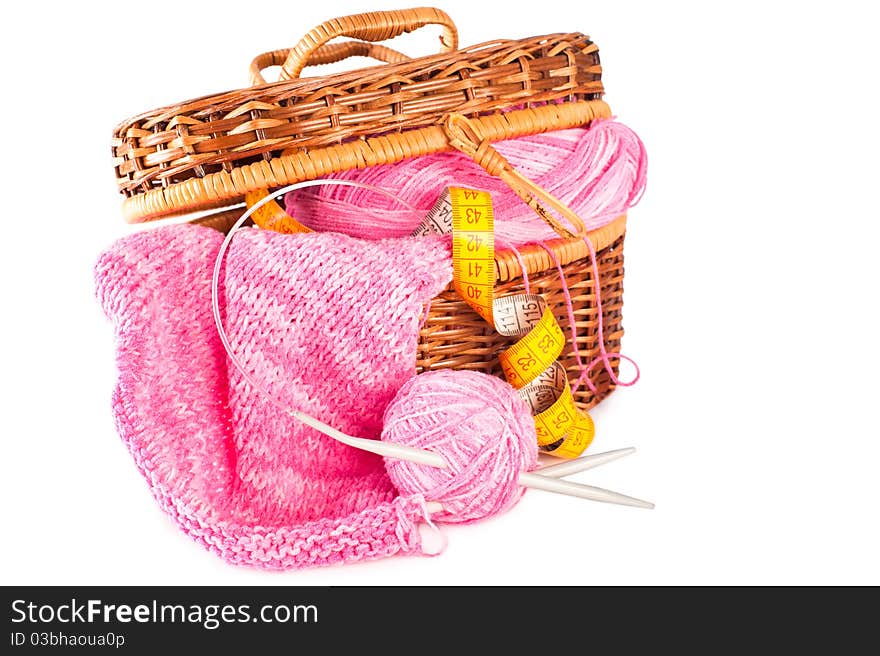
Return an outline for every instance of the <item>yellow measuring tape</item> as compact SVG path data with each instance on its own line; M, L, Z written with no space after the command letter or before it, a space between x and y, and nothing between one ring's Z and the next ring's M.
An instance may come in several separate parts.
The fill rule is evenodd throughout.
M453 239L452 243L454 287L469 305L485 320L494 326L493 313L493 303L495 276L494 247L494 217L490 194L484 192L454 187L449 189L452 212Z
M542 450L557 456L571 458L579 456L593 440L595 430L590 416L576 408L564 369L557 361L564 349L566 341L562 330L543 297L537 294L516 294L494 298L496 272L494 258L494 218L490 193L455 187L450 187L428 214L414 234L453 232L453 284L457 292L479 315L503 335L521 337L518 341L500 354L499 359L505 377L531 407L535 420L539 446Z

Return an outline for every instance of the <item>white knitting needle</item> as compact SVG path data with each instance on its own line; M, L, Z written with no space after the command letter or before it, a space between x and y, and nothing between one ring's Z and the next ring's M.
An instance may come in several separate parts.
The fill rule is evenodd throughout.
M649 509L655 508L653 503L642 500L601 488L582 484L556 478L549 478L535 473L521 472L517 481L523 486L596 501Z
M629 455L636 452L636 448L630 447L586 456L543 467L535 472L545 477L560 478L591 469Z
M438 468L447 468L448 464L442 456L434 452L399 444L350 436L304 413L293 411L293 416L304 423L343 443L381 456L409 461ZM650 509L654 507L652 503L601 488L543 476L539 473L520 472L517 483L525 487L596 501ZM597 462L591 468L622 456L616 455L609 459L607 454L596 454ZM598 456L606 456L601 460Z
M420 464L441 468L446 468L447 464L444 458L437 453L401 444L384 442L376 440L355 437L342 432L307 414L295 410L290 413L301 422L310 426L330 437L344 444L382 456L400 459Z
M630 447L602 453L590 455L541 468L535 473L546 479L556 479L597 467L634 453L636 449ZM592 494L603 495L613 495L608 498L608 502L647 508L653 508L654 504L600 488L592 486L582 486L590 489ZM629 503L621 502L621 497L628 499ZM601 500L591 496L590 499Z

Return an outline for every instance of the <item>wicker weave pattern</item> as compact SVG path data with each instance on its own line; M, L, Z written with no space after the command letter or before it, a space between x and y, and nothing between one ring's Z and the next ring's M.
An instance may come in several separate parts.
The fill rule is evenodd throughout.
M129 120L115 129L112 147L119 188L127 197L195 178L279 156L285 149L323 146L399 130L437 124L444 114L454 111L470 116L535 103L600 99L603 92L597 47L584 34L574 33L492 42L453 52L321 78L298 79L211 96L148 112ZM182 209L168 206L166 214Z

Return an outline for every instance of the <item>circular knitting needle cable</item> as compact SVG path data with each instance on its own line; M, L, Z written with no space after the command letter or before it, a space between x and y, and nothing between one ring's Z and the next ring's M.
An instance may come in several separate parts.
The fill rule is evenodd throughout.
M288 406L277 399L249 373L234 351L224 328L220 310L219 295L219 283L223 260L235 233L260 207L284 194L313 186L328 185L356 187L374 191L390 197L411 210L416 210L389 191L363 183L345 180L325 179L300 182L283 187L271 193L248 208L230 229L220 247L213 270L211 291L213 315L219 337L229 358L247 382L266 397L278 408L301 422L346 445L385 457L400 459L439 468L447 468L448 464L442 456L431 451L394 443L351 436L305 413ZM535 473L521 472L517 481L522 486L595 501L644 508L654 508L652 503L601 488L576 483Z
M305 188L323 185L332 185L365 188L391 197L410 209L417 211L390 192L373 186L355 182L329 179L300 182L282 188L270 194L247 209L231 228L222 243L216 259L212 277L212 310L219 337L229 358L242 375L253 388L259 391L277 407L295 418L299 421L344 444L383 456L382 442L352 436L342 432L309 415L288 406L277 399L257 381L253 378L234 351L223 326L219 301L219 282L223 259L235 233L260 207L284 194ZM439 455L402 445L395 445L401 450L398 457L415 462L436 467L446 467L446 461Z

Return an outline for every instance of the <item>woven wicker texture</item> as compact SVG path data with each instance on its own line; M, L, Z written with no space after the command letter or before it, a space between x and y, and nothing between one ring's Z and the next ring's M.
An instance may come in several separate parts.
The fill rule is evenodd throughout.
M470 117L482 116L481 129L488 139L495 140L588 123L593 118L611 115L606 105L598 100L603 92L597 47L584 34L572 33L494 42L452 52L320 78L296 79L210 96L147 112L123 123L115 129L112 145L118 187L127 198L122 212L128 221L138 221L240 202L246 192L312 178L337 170L389 162L448 149L448 139L438 124L447 113L458 112ZM515 111L502 115L496 112L525 106L532 107L523 115ZM552 100L574 106L563 112L564 105L539 106Z

